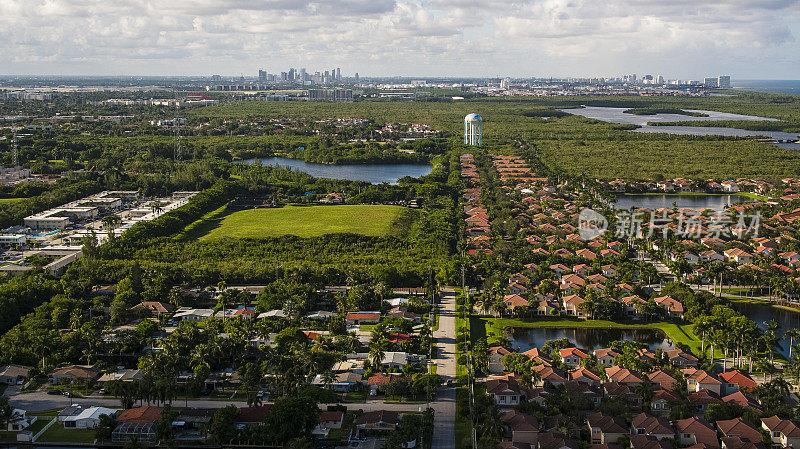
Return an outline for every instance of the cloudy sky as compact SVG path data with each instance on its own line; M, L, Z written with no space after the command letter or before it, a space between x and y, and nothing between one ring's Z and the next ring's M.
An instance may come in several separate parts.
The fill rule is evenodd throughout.
M729 74L738 79L800 79L800 0L321 0L0 0L0 74L111 75L253 75L261 67L274 74L292 67L306 67L310 72L341 66L343 75L473 76L613 76L625 73L655 73L670 78L699 78L708 74Z

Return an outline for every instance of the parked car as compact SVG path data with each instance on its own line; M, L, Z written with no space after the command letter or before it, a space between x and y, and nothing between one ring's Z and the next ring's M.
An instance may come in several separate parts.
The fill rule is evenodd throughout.
M49 395L60 395L63 393L59 390L55 389L51 389L47 391L48 396Z

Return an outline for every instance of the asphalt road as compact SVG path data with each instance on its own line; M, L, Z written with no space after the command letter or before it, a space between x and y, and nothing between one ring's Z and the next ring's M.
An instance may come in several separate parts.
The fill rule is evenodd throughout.
M456 332L455 325L455 294L453 288L445 288L442 292L442 299L440 311L439 329L433 333L437 343L438 357L436 361L438 374L446 381L455 379L456 371L455 336ZM440 391L435 400L431 405L435 412L434 434L432 448L437 449L451 448L455 447L455 389L448 387Z

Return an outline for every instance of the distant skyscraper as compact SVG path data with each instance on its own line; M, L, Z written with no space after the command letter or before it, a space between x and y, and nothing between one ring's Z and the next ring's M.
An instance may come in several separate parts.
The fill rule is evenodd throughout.
M660 85L663 85L665 81L663 76L662 75L658 75L656 79L656 83Z
M705 77L704 80L703 84L707 87L718 87L717 82L718 84L718 79L715 77Z
M359 79L359 75L357 71L354 75L354 78L357 83Z
M337 81L341 81L341 70L342 69L338 68L336 70L336 79Z
M301 68L300 71L300 83L304 86L307 80L307 75L306 70L305 68Z
M258 78L259 82L266 82L267 80L267 72L264 70L259 70L258 73Z
M510 78L505 78L501 81L500 85L501 89L503 89L507 90L510 88L511 82Z
M731 79L729 75L723 75L718 77L718 79L717 84L719 88L729 89L732 85L730 83Z

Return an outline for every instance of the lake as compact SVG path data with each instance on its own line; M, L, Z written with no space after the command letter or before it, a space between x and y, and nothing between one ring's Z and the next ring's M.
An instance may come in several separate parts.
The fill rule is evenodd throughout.
M248 164L259 164L265 166L279 166L303 172L315 177L369 182L373 184L387 183L396 184L399 179L408 176L416 178L429 174L432 170L432 165L406 164L361 164L339 165L310 163L300 160L277 157L255 158L243 161Z
M724 211L726 205L730 205L752 201L751 198L736 195L724 194L714 195L710 194L690 195L638 195L634 194L630 195L618 195L614 204L614 209L620 210L632 207L646 208L653 210L661 208L672 208L675 202L678 208L704 209L711 209L715 211Z
M513 347L523 352L533 348L541 348L549 340L566 338L578 348L591 351L597 349L609 347L611 342L619 340L636 341L644 343L652 350L659 348L669 350L674 348L673 343L658 329L631 329L573 328L513 328L512 335L507 336Z
M708 115L707 117L699 117L676 114L637 115L623 112L630 108L596 107L588 106L583 108L561 109L563 112L612 123L625 124L631 124L641 126L633 132L648 133L662 133L682 135L714 135L734 137L744 137L763 136L781 140L798 140L798 133L793 133L773 131L753 131L734 128L720 127L668 126L651 126L647 123L657 122L737 120L754 121L779 121L778 119L713 111L685 109L686 111L702 113Z
M788 329L795 328L800 328L800 313L774 307L769 304L741 302L731 302L732 308L741 313L758 324L760 328L765 329L765 321L776 320L780 326L778 331L779 335L783 335ZM781 339L779 351L784 357L788 357L790 338ZM795 340L795 344L800 343L800 341Z

